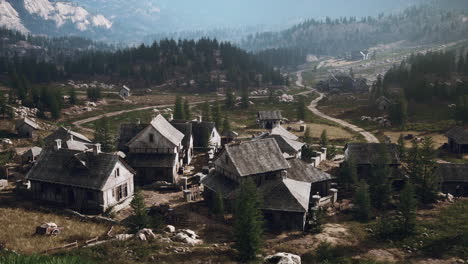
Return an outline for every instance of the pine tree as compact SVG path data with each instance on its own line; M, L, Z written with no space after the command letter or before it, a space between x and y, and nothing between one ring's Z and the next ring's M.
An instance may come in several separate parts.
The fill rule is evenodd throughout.
M226 96L225 105L226 109L233 109L235 105L235 97L231 88L230 87L226 89Z
M368 181L370 187L369 189L371 197L372 204L374 208L378 209L382 208L389 203L390 199L391 189L390 181L391 173L391 168L387 165L390 164L390 159L387 147L384 145L382 145L379 151L378 155L372 165L371 170L370 177Z
M104 117L96 121L95 126L95 128L94 141L100 143L102 148L103 152L110 152L114 150L115 150L115 140L111 133L110 122L110 121L109 117L105 116Z
M226 113L224 117L223 124L222 133L227 133L227 132L231 131L231 126L228 115Z
M181 96L177 96L176 99L174 109L174 119L179 120L185 120L185 114L184 109L183 100Z
M9 112L13 111L11 109L7 104L7 100L2 92L0 92L0 114L4 119L6 116L10 116Z
M257 254L261 250L263 231L262 225L263 225L262 213L259 209L260 201L255 183L249 178L242 183L236 208L234 215L234 227L235 243L234 247L238 250L240 260L246 262L255 259Z
M218 132L222 124L222 119L220 106L218 100L216 100L213 104L212 109L212 113L213 121L215 124L216 130L217 128Z
M352 186L353 186L358 183L357 167L356 162L352 159L347 160L349 161L344 162L340 170L340 174L339 181L342 186L347 190L351 190Z
M407 182L404 188L400 194L400 200L398 206L398 211L400 212L401 216L400 230L406 235L413 233L416 225L416 216L417 202L415 198L415 194L414 189L411 183Z
M405 142L403 134L400 134L398 141L398 154L400 158L400 160L405 160L406 151Z
M435 173L434 174L436 165L433 159L434 152L431 140L427 138L428 142L421 149L416 141L414 142L412 148L408 152L408 172L410 179L414 186L419 200L422 204L427 204L435 202L436 198L437 190L437 181Z
M303 96L300 96L297 103L297 116L298 120L305 120L306 116L306 111L307 113L305 99Z
M242 89L241 98L241 103L243 108L248 108L249 106L249 91L248 87L244 86Z
M327 147L329 143L327 134L327 130L323 130L320 137L320 143L321 147L327 148L325 147Z
M203 120L207 122L211 122L212 118L210 106L208 102L207 101L202 105L201 109L201 113Z
M190 105L187 99L186 100L185 98L183 107L184 111L184 116L186 120L190 120L192 119Z
M73 86L70 90L69 95L69 101L71 105L76 105L77 103L77 99L76 90Z
M358 184L355 192L354 199L355 208L354 212L354 216L357 220L365 222L369 221L371 217L371 203L368 184L363 180L361 180Z
M311 131L310 127L307 127L304 134L304 142L308 144L311 144L312 142Z
M138 231L149 226L150 224L150 220L145 203L145 199L141 191L136 191L130 205L134 212L133 216L131 218L131 222L134 231Z
M218 216L220 216L224 215L224 200L222 194L218 193L216 193L216 195L215 199L213 203L212 209L212 213Z

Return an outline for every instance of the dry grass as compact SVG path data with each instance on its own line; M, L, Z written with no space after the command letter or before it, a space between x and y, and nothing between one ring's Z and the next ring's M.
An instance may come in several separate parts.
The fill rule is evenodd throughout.
M348 140L353 138L352 134L346 130L340 127L336 126L332 126L324 124L306 123L307 127L310 128L311 136L311 137L316 138L320 138L321 135L323 130L326 130L328 138L332 140ZM292 127L293 129L298 130L300 126L300 124L293 124L291 125L287 125ZM298 133L293 133L299 136L304 136L304 132L296 132Z
M103 224L90 223L81 221L73 218L57 215L56 214L33 211L21 208L0 208L0 241L6 248L27 254L37 253L69 243L77 241L82 243L86 240L103 235L108 231L109 227ZM35 235L35 227L46 222L53 222L64 227L63 233L55 237L43 236Z

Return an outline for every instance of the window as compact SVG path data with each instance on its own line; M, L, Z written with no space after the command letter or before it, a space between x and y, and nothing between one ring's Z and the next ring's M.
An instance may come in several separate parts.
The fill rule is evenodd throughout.
M154 134L149 134L149 142L152 143L154 142Z
M117 168L115 171L115 177L121 176L120 175L120 168Z
M115 198L116 189L114 188L110 191L112 191L112 197Z
M123 184L125 185L122 185L123 189L123 197L127 197L128 195L128 189L127 184Z

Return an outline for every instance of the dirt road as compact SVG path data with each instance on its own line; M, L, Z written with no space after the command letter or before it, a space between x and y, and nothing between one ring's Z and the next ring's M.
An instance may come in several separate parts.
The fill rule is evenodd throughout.
M318 116L336 123L342 126L350 129L360 134L365 138L367 142L372 143L379 143L379 140L371 133L355 125L349 123L343 120L332 117L325 114L318 110L317 107L318 103L326 96L315 89L311 88L310 89L315 92L320 96L318 98L314 99L308 107L314 114ZM297 72L297 78L296 85L300 87L304 87L303 82L302 74L303 70Z

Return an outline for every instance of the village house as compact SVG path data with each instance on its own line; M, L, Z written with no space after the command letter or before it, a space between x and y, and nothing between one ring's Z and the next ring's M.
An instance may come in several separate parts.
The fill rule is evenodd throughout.
M302 148L304 147L305 143L290 139L282 135L266 133L265 133L257 137L252 140L255 140L271 138L275 140L280 148L281 151L286 159L301 159L302 155Z
M123 98L125 99L126 98L130 96L130 88L126 87L128 86L123 85L119 92L119 95Z
M393 104L391 100L384 96L380 96L375 102L375 104L378 110L383 112L391 110L390 109L390 108L392 105Z
M100 144L94 145L93 150L84 151L65 149L61 148L61 140L57 139L55 149L46 149L26 176L31 185L32 196L38 200L56 204L74 210L86 213L102 213L112 207L116 211L128 205L134 192L134 177L135 173L119 156L114 154L102 153L100 149Z
M204 198L210 205L218 192L227 201L235 200L241 183L248 178L252 179L256 184L261 194L264 202L261 208L263 212L268 226L273 229L290 230L304 230L311 206L311 197L316 194L329 195L329 190L325 190L333 179L330 175L309 166L300 160L285 160L279 146L274 139L270 138L226 145L214 161L215 168L202 181L204 187Z
M82 151L92 149L93 145L92 141L85 136L81 134L68 129L64 127L61 127L53 133L45 138L44 141L46 147L51 148L55 147L57 139L60 139L62 143L62 148L73 150L78 150Z
M437 177L439 184L441 192L445 193L449 193L457 197L468 196L468 164L457 164L450 163L446 164L438 164L435 173Z
M183 140L185 135L169 123L162 115L158 115L148 125L136 124L121 125L119 140L119 149L127 155L126 159L130 166L137 171L137 183L146 184L161 181L171 183L177 183L179 176L179 171L183 165L184 155Z
M192 160L194 153L194 140L192 128L192 123L188 121L178 120L172 120L170 123L178 130L184 134L183 144L184 154L184 164L190 164Z
M236 140L238 139L239 135L237 132L233 131L226 131L224 132L223 132L221 140L223 146L227 144L231 143Z
M265 129L271 130L272 129L280 126L281 124L282 118L281 111L259 111L257 114L257 121L260 127L260 128Z
M460 154L468 153L468 129L466 129L462 127L457 126L449 130L445 135L447 136L448 140L448 146L451 152L455 153Z
M28 138L35 138L37 137L36 133L40 128L38 124L34 121L26 117L26 118L18 120L17 119L16 126L16 130L19 137Z
M202 121L202 117L199 117L196 121L192 121L192 130L194 141L194 148L201 149L208 149L212 151L216 153L221 146L221 136L217 130L214 122L208 122Z
M272 135L279 135L284 137L290 140L298 141L299 137L290 132L281 126L279 126L274 128L273 128L270 133Z
M376 163L378 158L382 155L380 155L384 150L387 154L387 164L392 170L392 178L399 178L401 175L401 169L400 171L401 161L398 152L398 147L396 144L376 143L350 143L345 146L345 161L349 161L352 159L356 165L359 178L364 179L368 178L370 176L371 170L372 165Z
M21 160L23 164L32 163L36 162L37 159L40 155L42 151L42 148L35 146L29 149L21 155Z

